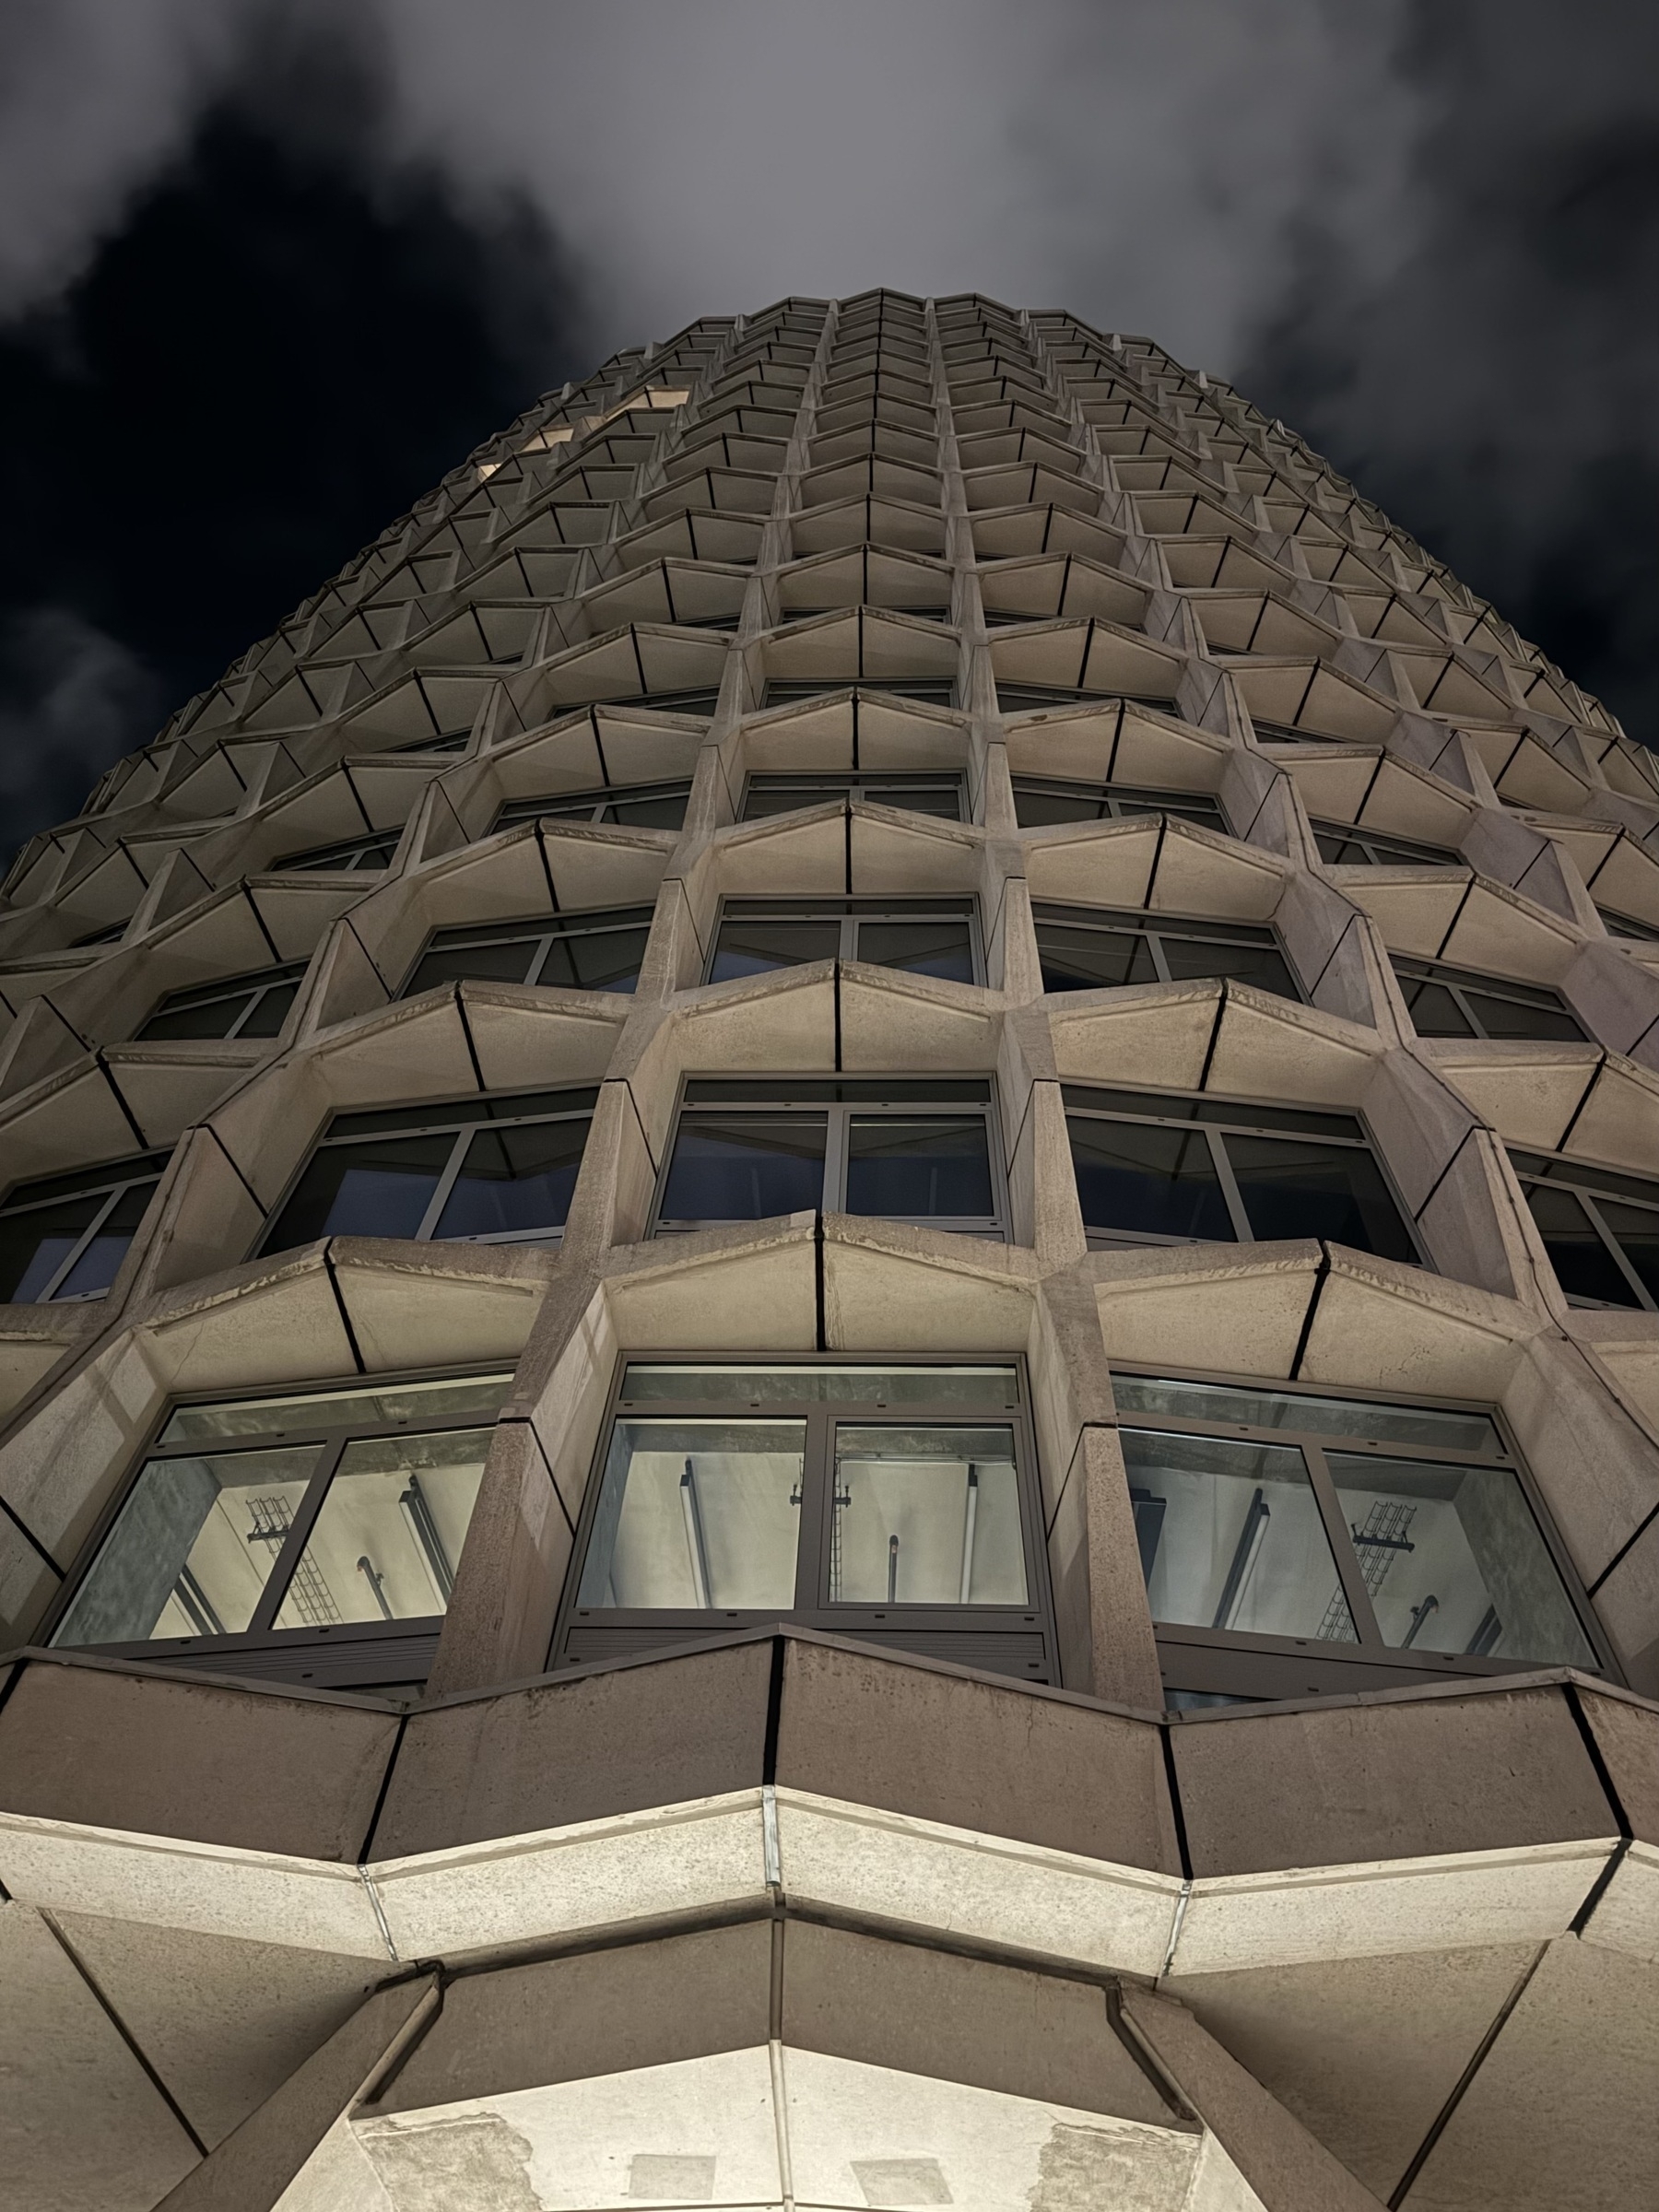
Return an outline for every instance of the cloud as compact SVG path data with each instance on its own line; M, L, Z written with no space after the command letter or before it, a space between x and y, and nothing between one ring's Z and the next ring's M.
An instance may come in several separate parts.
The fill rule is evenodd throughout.
M42 605L0 622L0 809L13 837L78 814L91 783L131 745L133 730L154 724L160 702L156 678L137 656L70 607Z

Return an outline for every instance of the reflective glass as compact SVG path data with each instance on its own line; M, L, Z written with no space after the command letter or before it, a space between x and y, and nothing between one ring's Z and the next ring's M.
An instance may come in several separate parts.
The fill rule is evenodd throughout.
M272 1037L278 1034L298 994L300 983L296 981L273 985L264 992L237 1033L243 1037Z
M1552 1009L1483 992L1465 984L1463 994L1489 1038L1556 1041L1582 1041L1585 1032L1566 1010Z
M525 982L539 954L541 938L532 935L505 941L483 942L468 946L435 946L422 956L403 994L408 997L449 982L470 979Z
M892 1427L838 1429L828 1595L830 1602L883 1605L1024 1605L1028 1593L1011 1429L911 1428Z
M149 1182L125 1189L52 1295L54 1300L90 1297L107 1291L124 1260L156 1186Z
M1160 981L1146 935L1131 930L1080 928L1039 920L1036 929L1044 991L1118 987Z
M1088 1116L1066 1117L1083 1218L1088 1229L1207 1241L1234 1241L1235 1232L1206 1137L1200 1132L1108 1121Z
M1569 1299L1583 1299L1599 1304L1633 1308L1641 1306L1636 1292L1601 1238L1578 1197L1559 1186L1524 1185L1527 1202L1561 1288ZM1645 1217L1651 1237L1655 1217Z
M385 1422L389 1425L465 1415L493 1416L504 1401L512 1380L510 1372L385 1383L344 1386L280 1396L244 1398L178 1406L162 1430L161 1442L303 1432Z
M1659 1303L1659 1213L1644 1207L1627 1206L1608 1197L1596 1200L1605 1222L1617 1240L1623 1253L1651 1296Z
M324 1145L313 1155L265 1241L266 1251L282 1250L325 1236L349 1234L410 1239L417 1234L455 1145L453 1132Z
M1313 1435L1407 1444L1427 1450L1448 1450L1495 1456L1500 1448L1496 1429L1488 1415L1448 1407L1402 1406L1254 1389L1241 1384L1156 1378L1116 1372L1113 1378L1114 1397L1120 1412L1174 1415L1189 1419L1289 1430Z
M689 794L688 785L686 789L654 794L630 798L619 793L606 807L600 819L620 826L675 830L683 826Z
M1333 1453L1327 1460L1384 1641L1397 1648L1512 1659L1535 1664L1594 1667L1597 1664L1514 1474L1505 1469L1428 1465Z
M1018 1371L1011 1366L956 1366L879 1367L818 1364L735 1367L690 1364L628 1366L621 1393L624 1402L720 1400L756 1404L846 1401L880 1405L927 1404L1004 1409L1018 1405Z
M1225 1630L1352 1643L1356 1633L1300 1452L1282 1446L1128 1430L1120 1431L1153 1617L1159 1621Z
M743 921L728 918L722 924L711 973L711 982L717 982L838 957L841 937L839 922L802 922Z
M971 941L967 923L945 920L922 923L860 922L855 939L856 958L862 961L914 973L971 983L974 980Z
M910 1119L853 1115L849 1123L845 1204L849 1212L907 1218L921 1217L990 1218L994 1208L984 1120Z
M249 1003L250 993L242 992L162 1010L152 1016L137 1033L141 1040L202 1040L226 1037ZM288 994L290 1001L293 994L291 986Z
M681 1120L659 1215L663 1222L756 1219L816 1208L822 1204L827 1119L822 1115L700 1115Z
M628 994L635 991L650 930L646 926L561 934L551 942L535 981L546 987L609 991Z
M1253 1232L1259 1240L1321 1238L1397 1259L1413 1260L1417 1254L1374 1158L1366 1150L1295 1139L1230 1133L1226 1140L1228 1154Z
M492 1431L483 1428L353 1441L346 1447L275 1619L276 1629L315 1628L343 1622L422 1618L445 1613Z
M32 1302L40 1299L107 1201L107 1192L100 1191L41 1206L14 1216L0 1217L0 1296L11 1302Z
M790 1609L794 1606L806 1429L802 1421L623 1419L615 1424L578 1599L583 1606L653 1609Z
M1275 948L1180 936L1162 932L1159 939L1171 981L1230 978L1294 1000L1299 995L1285 959Z
M319 1446L312 1444L153 1460L144 1467L91 1571L53 1639L55 1645L84 1645L246 1631L317 1464Z
M1477 1032L1453 995L1442 984L1402 975L1400 980L1406 1006L1419 1037L1470 1038Z
M478 1131L472 1138L432 1235L438 1239L481 1238L551 1230L565 1224L590 1124L582 1119Z

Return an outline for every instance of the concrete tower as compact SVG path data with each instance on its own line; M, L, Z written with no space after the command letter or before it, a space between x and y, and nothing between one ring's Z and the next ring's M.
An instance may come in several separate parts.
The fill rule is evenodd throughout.
M1655 757L1283 427L1148 342L980 300L874 295L705 321L540 404L450 477L17 860L0 910L0 2206L43 2212L606 2212L677 2205L1153 2212L1605 2212L1659 2183L1659 845Z

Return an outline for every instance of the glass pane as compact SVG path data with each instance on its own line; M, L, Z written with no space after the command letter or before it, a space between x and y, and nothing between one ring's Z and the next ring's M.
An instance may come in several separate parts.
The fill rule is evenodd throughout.
M1192 1419L1412 1445L1426 1450L1451 1450L1492 1455L1500 1450L1496 1429L1488 1416L1452 1408L1401 1406L1292 1394L1233 1384L1153 1378L1118 1373L1113 1376L1113 1394L1120 1412L1163 1413Z
M161 1009L150 1018L136 1034L144 1041L224 1038L246 1006L251 994L245 991L195 1004Z
M1128 930L1080 928L1039 921L1036 929L1044 991L1088 989L1154 982L1159 980L1149 944L1142 933Z
M482 1428L357 1441L347 1446L276 1618L277 1629L319 1628L335 1622L422 1618L445 1613L492 1431Z
M246 1630L319 1458L320 1446L311 1445L150 1461L145 1467L53 1641L55 1645L84 1645Z
M1333 865L1369 865L1371 855L1354 837L1315 828L1314 836L1316 846L1323 861Z
M584 1119L479 1131L473 1138L433 1233L439 1240L502 1236L561 1228L567 1218L590 1124Z
M802 782L781 785L770 784L759 778L752 778L746 790L742 818L748 821L846 799L848 793L845 780L828 779L821 783Z
M1358 1640L1301 1455L1292 1448L1125 1430L1121 1435L1153 1617L1159 1621L1276 1636L1354 1643Z
M837 958L841 932L838 922L806 923L746 922L727 919L721 927L711 975L714 982L767 972L789 966Z
M614 992L626 994L634 992L645 952L648 927L615 929L559 936L551 944L535 982L545 986Z
M860 924L855 940L856 957L864 962L971 984L974 980L971 942L966 923L947 921L912 924L893 924L866 921Z
M479 944L468 947L434 947L422 957L404 991L405 997L456 980L474 979L524 982L540 947L539 937Z
M1580 1200L1561 1187L1525 1185L1525 1196L1561 1288L1568 1298L1628 1308L1640 1308L1640 1299L1595 1230ZM1650 1244L1649 1263L1653 1259L1651 1242L1659 1217L1640 1216ZM1635 1214L1637 1209L1606 1207L1606 1212Z
M1171 980L1231 978L1294 1000L1299 994L1286 960L1276 949L1196 939L1186 939L1165 935L1160 939Z
M1652 1297L1659 1303L1659 1212L1618 1203L1608 1198L1600 1198L1598 1203L1604 1220L1616 1238L1625 1256Z
M1090 1229L1196 1240L1234 1241L1234 1230L1206 1139L1202 1133L1068 1115L1067 1123L1084 1222Z
M681 1121L659 1218L665 1222L755 1219L816 1208L821 1206L827 1120L821 1115L699 1116Z
M416 1235L454 1147L453 1134L441 1134L401 1139L389 1138L324 1146L314 1154L265 1241L265 1250L275 1252L334 1234L359 1234L394 1238Z
M624 1420L616 1423L578 1598L581 1606L651 1609L791 1609L794 1606L806 1429L803 1422Z
M107 1292L126 1254L157 1184L152 1182L127 1188L52 1295L54 1300L90 1297Z
M1406 1006L1419 1037L1470 1038L1477 1033L1450 992L1439 983L1403 975L1400 979Z
M1510 1470L1427 1465L1332 1453L1327 1460L1385 1641L1395 1647L1593 1668L1597 1664L1515 1477Z
M1489 1038L1556 1041L1582 1041L1584 1033L1575 1019L1564 1010L1549 1009L1477 991L1465 985L1465 995Z
M975 1408L1006 1409L1018 1404L1018 1370L1008 1366L960 1367L941 1365L903 1368L832 1365L737 1367L689 1364L628 1366L621 1394L625 1402L716 1400L749 1404L849 1401L866 1404L930 1404Z
M683 825L688 796L688 788L631 798L620 794L606 807L602 819L622 826L665 830L679 830Z
M853 794L876 804L913 811L954 821L961 818L959 788L953 780L949 784L933 786L911 782L886 782L872 779Z
M239 1032L242 1037L271 1037L278 1034L298 994L300 985L298 980L271 986L264 992Z
M1105 811L1103 798L1068 790L1057 785L1050 788L1029 782L1015 782L1014 791L1017 822L1022 828L1034 828L1057 823L1100 819Z
M201 1439L263 1435L417 1421L459 1415L494 1415L504 1401L512 1379L507 1372L390 1383L338 1386L289 1395L255 1397L179 1406L162 1431L162 1443Z
M849 1212L909 1218L919 1217L989 1218L994 1210L984 1118L957 1121L853 1116L850 1119L845 1202Z
M1251 1226L1257 1239L1322 1238L1401 1260L1416 1259L1414 1248L1376 1162L1369 1151L1279 1137L1261 1137L1230 1133L1224 1141Z
M69 1198L12 1217L0 1217L0 1295L11 1302L32 1302L40 1298L105 1204L108 1194L104 1191Z
M1011 1429L882 1428L838 1429L828 1595L830 1602L874 1605L1025 1605L1028 1593Z

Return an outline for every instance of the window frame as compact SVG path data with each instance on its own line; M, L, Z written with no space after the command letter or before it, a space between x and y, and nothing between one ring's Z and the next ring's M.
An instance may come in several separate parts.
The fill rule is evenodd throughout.
M1093 818L1084 817L1060 823L1018 824L1021 833L1030 834L1051 829L1085 826L1089 819L1185 820L1229 837L1235 836L1218 793L1183 792L1165 787L1132 785L1109 778L1093 781L1042 775L1028 770L1011 771L1010 782L1017 818L1022 788L1030 787L1036 796L1049 791L1094 801L1100 809ZM1210 808L1219 823L1192 810Z
M88 1303L109 1295L110 1286L59 1299L55 1288L67 1278L109 1218L130 1190L148 1183L151 1202L172 1156L172 1147L164 1150L129 1156L127 1159L91 1166L83 1172L72 1170L60 1176L18 1179L0 1195L0 1221L9 1221L43 1207L104 1193L104 1200L38 1296L26 1301L5 1300L32 1305ZM18 1193L44 1184L53 1193L21 1205L13 1204ZM128 1241L127 1253L138 1235L136 1227ZM72 1182L76 1188L52 1187ZM115 1273L128 1256L124 1253Z
M1404 985L1408 982L1429 982L1445 989L1470 1027L1471 1037L1460 1041L1510 1043L1521 1041L1595 1042L1557 986L1533 983L1463 969L1430 957L1397 953L1390 949L1387 957L1405 998ZM1577 1039L1491 1037L1467 1002L1466 988L1473 985L1493 996L1540 1012L1547 1011L1521 994L1535 993L1550 996L1556 1002L1552 1009L1571 1023L1578 1031ZM1401 962L1427 972L1417 974L1402 971ZM1410 1003L1406 1005L1406 1016L1418 1034ZM1458 1039L1432 1038L1430 1041L1460 1042Z
M36 1633L41 1647L236 1675L241 1670L225 1662L250 1656L260 1677L346 1688L369 1678L347 1663L345 1679L330 1684L328 1653L342 1646L352 1652L407 1649L422 1681L429 1673L447 1614L291 1629L250 1626L248 1631L94 1645L54 1645L53 1640L102 1553L105 1544L147 1467L159 1459L203 1457L204 1440L193 1437L164 1447L159 1438L173 1417L189 1406L239 1403L238 1395L220 1389L165 1394L137 1450L69 1567ZM420 1418L418 1428L406 1423L361 1422L289 1431L275 1429L226 1440L226 1452L267 1448L278 1437L286 1447L318 1443L320 1453L256 1606L253 1621L275 1619L342 1456L351 1442L400 1432L425 1434L499 1425L500 1409L485 1423L476 1411ZM248 1399L275 1400L314 1395L330 1388L394 1391L406 1384L504 1376L503 1406L511 1394L514 1371L500 1361L300 1382L246 1390ZM458 1579L465 1544L453 1565ZM296 1671L305 1658L314 1662L310 1669Z
M302 849L277 858L269 864L272 872L297 872L382 873L391 866L403 836L405 825L384 830L365 830L353 837ZM369 865L361 865L362 855L378 851L383 852L383 857ZM330 865L338 858L344 863L337 869Z
M569 792L535 794L526 800L505 799L485 835L493 836L506 830L546 819L582 822L633 830L653 826L606 821L606 810L618 804L684 796L688 810L694 779L688 776L653 779L631 784L620 783L577 788ZM653 830L652 833L679 835L679 830ZM587 812L579 811L580 801L588 803Z
M1374 844L1380 848L1395 847L1404 850L1366 850L1362 862L1333 861L1319 853L1323 865L1410 865L1467 868L1470 864L1454 848L1436 846L1428 841L1358 824L1347 824L1310 816L1310 826L1317 845L1321 836L1339 838L1366 849Z
M153 1006L135 1036L135 1042L147 1040L150 1024L169 1012L185 1010L185 1001L194 1005L211 1005L244 994L248 1002L229 1029L206 1039L158 1039L154 1041L179 1042L231 1041L242 1035L249 1020L268 993L292 982L297 986L303 979L311 964L309 958L224 979L217 982L184 987L164 994Z
M1062 1104L1068 1124L1073 1112L1118 1124L1206 1132L1215 1175L1235 1230L1234 1243L1250 1246L1265 1241L1253 1235L1227 1149L1217 1138L1230 1133L1261 1137L1297 1137L1367 1153L1377 1170L1416 1254L1416 1264L1430 1273L1438 1272L1425 1247L1416 1221L1362 1113L1356 1109L1333 1108L1328 1111L1357 1123L1361 1135L1354 1139L1311 1129L1300 1131L1252 1123L1244 1117L1253 1105L1280 1115L1306 1111L1311 1116L1321 1110L1288 1107L1279 1101L1223 1099L1203 1090L1170 1091L1171 1098L1241 1109L1240 1119L1207 1121L1196 1115L1159 1117L1118 1111L1104 1112L1074 1102L1093 1088L1104 1093L1112 1087L1063 1083ZM1215 1240L1156 1235L1149 1231L1096 1230L1084 1221L1090 1250L1203 1245ZM1144 1091L1125 1095L1153 1097L1157 1092Z
M1020 1353L767 1351L756 1354L637 1349L618 1354L600 1422L547 1662L549 1673L612 1664L620 1656L651 1657L659 1649L735 1633L778 1621L935 1656L919 1640L968 1634L1041 1639L1041 1664L1024 1667L1010 1678L1059 1686L1059 1651L1046 1546L1046 1529L1026 1358ZM580 1590L600 1505L608 1454L618 1418L638 1406L641 1418L754 1418L759 1423L801 1419L806 1429L794 1604L790 1609L605 1608L581 1606ZM827 1593L836 1427L1008 1427L1013 1432L1017 1488L1029 1602L1020 1606L830 1604ZM950 1401L887 1403L847 1398L765 1404L737 1398L629 1401L621 1394L629 1365L741 1370L809 1367L892 1370L1006 1368L1014 1373L1015 1404L999 1412ZM593 1657L570 1654L571 1639L587 1620L627 1640L627 1647ZM952 1664L983 1668L983 1660L959 1659Z
M575 909L546 915L439 925L430 930L415 955L396 996L399 1002L417 994L411 986L423 962L434 949L467 950L467 947L440 947L439 938L522 929L522 939L506 935L480 936L480 943L535 943L537 947L528 973L512 987L580 989L584 986L542 983L541 978L555 942L574 936L596 936L642 928L648 936L655 916L656 901L610 907ZM502 982L500 978L463 978L451 981ZM607 992L600 985L601 994L627 996L632 994ZM446 985L431 984L422 988L438 989ZM572 928L571 924L586 924L590 926Z
M738 1227L767 1217L708 1218L690 1222L662 1221L662 1206L673 1170L679 1134L686 1112L727 1116L750 1113L826 1119L826 1135L818 1212L844 1212L847 1161L847 1135L854 1114L917 1119L932 1116L983 1117L994 1210L985 1227L976 1218L881 1215L857 1217L982 1238L1006 1244L1014 1241L1009 1190L995 1077L938 1074L938 1083L983 1083L984 1100L940 1099L935 1106L924 1097L887 1102L789 1099L789 1087L801 1084L851 1085L932 1082L933 1076L846 1074L841 1071L735 1074L690 1070L681 1075L644 1232L647 1241L694 1234L707 1229ZM754 1099L690 1100L687 1095L694 1084L706 1081L754 1087ZM774 1080L780 1088L769 1097L766 1087Z
M371 1141L378 1135L392 1141L454 1132L451 1152L415 1235L392 1241L560 1245L566 1224L548 1230L437 1240L431 1233L453 1191L473 1135L477 1132L583 1119L590 1129L598 1106L599 1085L561 1087L551 1091L477 1091L467 1097L484 1105L490 1100L552 1097L592 1098L592 1105L515 1116L481 1113L469 1120L453 1119L466 1100L431 1100L432 1123L330 1138L333 1124L357 1115L419 1110L429 1102L414 1100L409 1106L356 1107L335 1112L302 1155L275 1205L268 1210L248 1258L268 1258L301 1248L294 1244L270 1245L270 1240L313 1159L332 1143L340 1146ZM365 1231L326 1231L325 1235L371 1234Z
M1165 913L1160 910L1124 910L1032 899L1030 908L1041 965L1042 955L1041 930L1044 920L1065 926L1137 935L1146 941L1159 983L1224 979L1171 976L1160 939L1167 934L1181 941L1252 944L1252 939L1208 935L1218 931L1257 931L1264 941L1251 947L1277 954L1293 985L1291 1003L1311 1004L1299 972L1277 927L1271 923L1242 923L1225 918ZM1100 984L1097 988L1126 987Z
M1531 1215L1529 1191L1535 1186L1553 1191L1568 1190L1580 1204L1597 1237L1635 1295L1632 1305L1618 1305L1569 1293L1557 1274L1557 1281L1567 1302L1577 1310L1592 1312L1659 1312L1659 1301L1644 1284L1626 1256L1616 1232L1605 1221L1598 1201L1603 1198L1652 1211L1659 1233L1659 1178L1644 1178L1559 1152L1547 1152L1537 1147L1506 1146L1505 1150ZM1571 1171L1556 1177L1522 1166L1526 1158L1559 1163ZM1645 1187L1652 1196L1616 1187L1620 1181ZM1542 1225L1532 1218L1541 1241L1546 1241Z
M841 961L858 961L857 933L864 923L963 922L967 928L974 985L983 987L987 972L977 896L971 893L953 899L885 898L851 894L827 894L821 899L781 896L777 899L723 896L718 902L710 947L700 980L710 985L727 916L758 923L838 922L841 932L839 949L833 957ZM757 911L737 917L733 912L737 908L773 909L771 912ZM870 912L852 912L853 907L870 908Z
M969 823L973 819L966 770L916 770L827 769L820 771L749 771L744 778L735 819L740 823L781 818L785 814L839 801L844 812L851 801L863 799L930 818ZM870 787L882 784L912 786L938 792L954 786L958 811L954 817L932 814L929 810L906 807L901 801L887 799ZM800 806L753 815L748 812L751 794L759 790L777 792L815 788L822 794L815 798L803 798Z
M1266 1701L1423 1686L1425 1678L1449 1683L1554 1670L1559 1663L1485 1658L1384 1644L1326 1457L1327 1452L1431 1464L1498 1468L1512 1474L1579 1625L1606 1679L1618 1686L1623 1679L1606 1636L1555 1527L1500 1406L1452 1396L1427 1400L1420 1394L1231 1374L1220 1371L1112 1362L1113 1376L1180 1382L1388 1407L1442 1410L1480 1416L1491 1422L1500 1447L1494 1454L1333 1435L1325 1431L1218 1422L1118 1408L1118 1430L1202 1436L1299 1449L1359 1641L1347 1644L1152 1620L1165 1688Z

